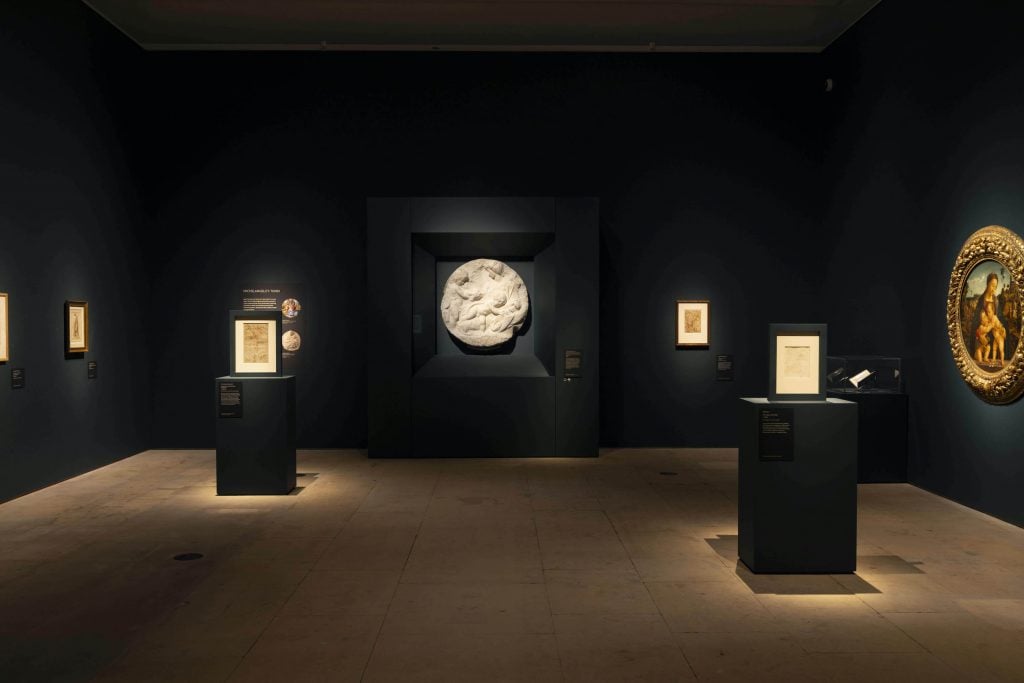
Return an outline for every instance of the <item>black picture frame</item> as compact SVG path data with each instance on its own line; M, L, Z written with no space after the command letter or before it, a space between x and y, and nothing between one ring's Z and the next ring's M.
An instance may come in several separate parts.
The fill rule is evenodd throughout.
M229 312L229 328L230 366L229 375L236 377L277 377L283 375L281 335L282 331L282 314L281 310L273 311L255 311L233 310ZM269 348L268 361L261 363L246 363L238 357L239 344L244 344L244 340L238 339L238 322L257 322L273 323L273 329L268 331L269 337L268 344ZM254 367L261 366L266 369L251 371L244 369L247 365ZM272 369L267 368L272 365Z
M10 361L10 344L9 321L9 297L7 293L0 292L0 363L5 363Z
M90 351L89 305L87 301L79 300L65 300L64 305L64 347L66 356L78 357ZM78 344L73 338L75 322L81 326L78 336L83 342ZM72 316L72 311L79 311L74 322Z
M769 373L768 400L772 402L799 401L826 401L827 324L819 323L790 324L772 323L769 327ZM809 343L811 353L811 357L807 359L811 365L810 371L806 383L817 387L816 392L802 391L791 391L785 385L785 377L779 375L779 339L788 337L807 337L809 342L815 338L817 345L817 352L813 354L813 343ZM812 366L816 361L817 367Z

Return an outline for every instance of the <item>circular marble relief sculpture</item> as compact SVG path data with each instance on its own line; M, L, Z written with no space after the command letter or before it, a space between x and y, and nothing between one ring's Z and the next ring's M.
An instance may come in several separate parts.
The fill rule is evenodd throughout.
M525 283L513 269L501 261L489 259L476 259L463 264L457 268L447 280L441 303L441 314L448 331L459 340L470 346L480 348L492 348L508 341L522 328L529 309L529 298Z
M960 250L951 274L947 300L947 329L954 360L965 382L985 401L995 404L1007 404L1024 394L1024 344L1021 339L1024 317L1024 299L1021 294L1024 283L1024 241L1012 231L1000 226L987 226L971 235Z

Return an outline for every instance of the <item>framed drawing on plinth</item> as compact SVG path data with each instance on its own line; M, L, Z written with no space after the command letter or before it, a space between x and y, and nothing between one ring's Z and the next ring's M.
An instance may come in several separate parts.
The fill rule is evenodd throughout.
M89 305L86 301L69 300L65 302L65 354L77 354L89 352Z
M706 300L677 300L676 321L676 348L705 348L709 346L710 340L710 302Z
M282 360L281 339L282 311L230 311L229 317L231 346L231 364L230 375L235 376L280 376L282 372Z
M0 362L5 362L9 361L9 317L8 313L9 301L7 293L0 293Z
M825 365L827 346L827 324L770 324L770 348L769 363L770 371L768 397L769 401L822 401L826 399Z
M979 397L992 404L1008 404L1024 394L1024 346L1021 342L1021 335L1024 330L1024 240L1006 227L992 225L982 228L969 237L960 250L951 273L947 299L947 331L955 364L964 380Z

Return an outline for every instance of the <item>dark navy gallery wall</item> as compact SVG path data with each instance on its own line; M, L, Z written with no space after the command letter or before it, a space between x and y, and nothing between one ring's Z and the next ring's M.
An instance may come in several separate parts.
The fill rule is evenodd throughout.
M81 3L75 0L17 1L0 2L0 126L0 291L10 294L10 362L0 364L0 501L11 498L147 449L150 436L150 381L146 316L149 294L137 232L144 224L137 191L132 139L137 112L132 89L142 51ZM86 299L90 306L90 351L80 358L64 358L63 305L66 299ZM11 369L25 369L26 388L11 389ZM97 361L98 378L87 379L87 362Z
M248 177L232 183L239 169L215 166L201 172L173 204L165 206L153 235L175 235L158 252L152 267L154 296L161 314L152 317L154 344L154 447L212 447L215 424L213 378L229 374L228 310L240 308L242 287L263 284L298 284L303 290L301 302L305 326L302 338L303 369L295 373L299 447L358 447L366 444L366 311L364 202L335 196L331 188L319 186L316 178ZM249 160L257 167L263 162L259 158Z
M1024 522L1024 402L994 407L977 398L961 379L953 363L946 332L946 299L950 271L963 241L978 228L997 223L1024 235L1024 60L1017 34L1024 17L1012 3L929 4L925 12L918 3L883 2L824 54L826 70L836 84L829 103L828 179L833 189L828 203L826 227L835 237L817 265L828 272L823 293L830 316L830 349L839 352L903 356L907 390L910 395L910 480L917 485L1018 524Z
M366 289L388 273L366 273L366 196L592 196L600 199L601 281L601 365L585 371L600 372L603 446L734 446L735 397L766 393L768 322L817 320L817 294L823 273L819 262L826 236L819 231L822 83L817 56L750 55L236 54L148 54L154 136L147 143L154 163L146 183L156 227L147 237L156 309L167 314L153 317L155 422L154 446L209 447L213 441L211 379L227 370L226 311L243 281L300 281L310 291L310 320L316 324L312 367L298 378L299 446L363 446L366 442ZM711 298L711 349L677 351L674 346L675 298ZM715 353L735 354L736 382L715 383Z

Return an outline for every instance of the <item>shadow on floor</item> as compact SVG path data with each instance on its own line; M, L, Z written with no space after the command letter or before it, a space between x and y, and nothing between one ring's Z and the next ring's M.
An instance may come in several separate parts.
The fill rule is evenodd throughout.
M926 573L917 567L922 562L909 562L898 556L894 555L872 555L870 556L858 556L857 561L857 565L858 569L870 569L872 573L885 574L923 574Z
M297 473L296 486L288 495L296 496L301 494L309 486L315 482L319 475L319 473Z
M726 560L731 561L738 559L738 535L723 535L719 534L716 538L708 538L703 540L718 554Z
M723 558L734 563L736 576L742 581L756 594L805 595L835 595L876 594L882 592L856 574L843 575L841 583L831 575L825 574L754 574L738 558L738 537L734 535L719 535L715 538L704 539L712 549ZM873 570L880 564L893 567L893 573L909 573L908 571L896 572L900 565L892 560L897 560L914 572L921 570L895 556L873 556L857 559L878 561L868 563Z
M855 574L843 575L841 583L831 575L825 574L754 574L738 559L735 566L735 574L756 594L801 595L836 595L877 594L881 591Z

